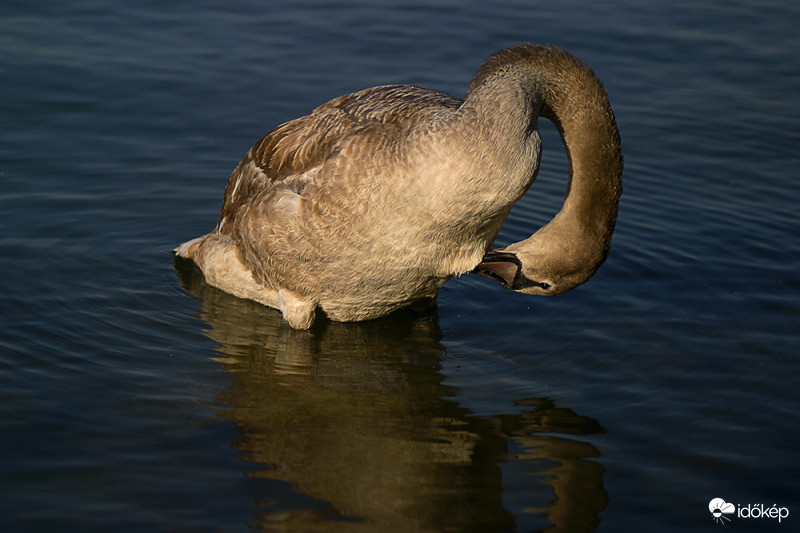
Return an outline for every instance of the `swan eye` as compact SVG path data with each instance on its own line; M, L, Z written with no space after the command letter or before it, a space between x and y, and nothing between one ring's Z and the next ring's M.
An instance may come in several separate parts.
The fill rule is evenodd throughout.
M546 290L550 289L551 285L547 283L543 282L537 284L544 290Z

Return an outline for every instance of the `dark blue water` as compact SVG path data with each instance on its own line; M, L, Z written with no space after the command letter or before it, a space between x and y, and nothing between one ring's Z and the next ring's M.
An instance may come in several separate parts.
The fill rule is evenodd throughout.
M0 10L0 436L0 531L443 531L710 531L718 528L707 505L717 496L742 508L758 504L788 509L787 519L728 516L737 531L796 531L800 518L800 216L800 67L800 5L795 2L386 2L113 2L78 0L66 3L4 2ZM436 306L361 324L318 323L310 332L292 332L275 311L212 290L192 268L174 267L171 248L214 227L227 177L250 145L270 128L340 94L383 83L414 83L462 96L474 72L490 52L524 40L562 45L589 62L607 86L623 138L625 187L612 254L593 280L570 293L549 299L518 295L474 275L453 280L442 290ZM526 237L557 211L565 186L565 156L553 128L547 128L540 178L508 219L500 245Z

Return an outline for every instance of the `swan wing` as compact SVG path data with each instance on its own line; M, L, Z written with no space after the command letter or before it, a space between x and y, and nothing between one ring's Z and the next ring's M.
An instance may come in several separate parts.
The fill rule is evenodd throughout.
M375 151L376 136L386 143L388 139L400 140L409 129L423 121L440 118L443 112L456 110L462 101L440 92L409 85L390 85L370 88L336 98L316 108L308 115L285 123L275 128L256 142L231 174L226 187L218 228L221 234L228 233L225 223L233 220L240 207L271 189L291 184L288 195L301 190L312 181L317 185L326 177L318 171L324 163L340 155L343 143L354 149L363 144L363 149ZM275 203L287 203L281 194L273 195Z

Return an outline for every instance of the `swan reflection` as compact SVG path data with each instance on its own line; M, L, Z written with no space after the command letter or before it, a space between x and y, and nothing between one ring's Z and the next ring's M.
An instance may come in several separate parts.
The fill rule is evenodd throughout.
M231 296L204 283L200 271L180 259L176 262L183 286L200 300L203 319L211 326L207 334L217 342L217 358L232 377L232 383L218 398L229 407L222 413L236 424L238 436L233 445L251 465L245 466L246 475L288 483L259 497L251 526L268 531L491 531L504 530L593 531L606 504L602 465L590 459L600 455L592 444L569 437L603 433L601 425L545 398L519 399L513 413L488 417L477 416L457 402L458 389L443 382L442 362L445 352L433 302L428 308L403 310L381 319L363 323L318 322L308 331L293 330L276 311Z

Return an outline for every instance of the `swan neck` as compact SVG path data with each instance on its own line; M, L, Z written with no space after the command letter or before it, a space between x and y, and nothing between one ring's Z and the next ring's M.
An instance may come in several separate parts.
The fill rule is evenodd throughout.
M596 268L607 254L617 215L618 204L622 189L621 180L623 166L619 136L613 111L610 106L605 88L589 67L572 55L560 49L530 45L519 45L496 53L486 62L473 80L466 102L473 98L481 103L481 107L496 116L501 113L510 118L506 126L513 135L526 135L536 128L539 115L554 122L565 145L569 162L569 181L563 206L554 219L536 234L542 234L537 246L548 240L546 247L570 258L570 262L586 262L585 269ZM558 240L562 245L553 246L553 240ZM509 111L514 105L518 111Z

